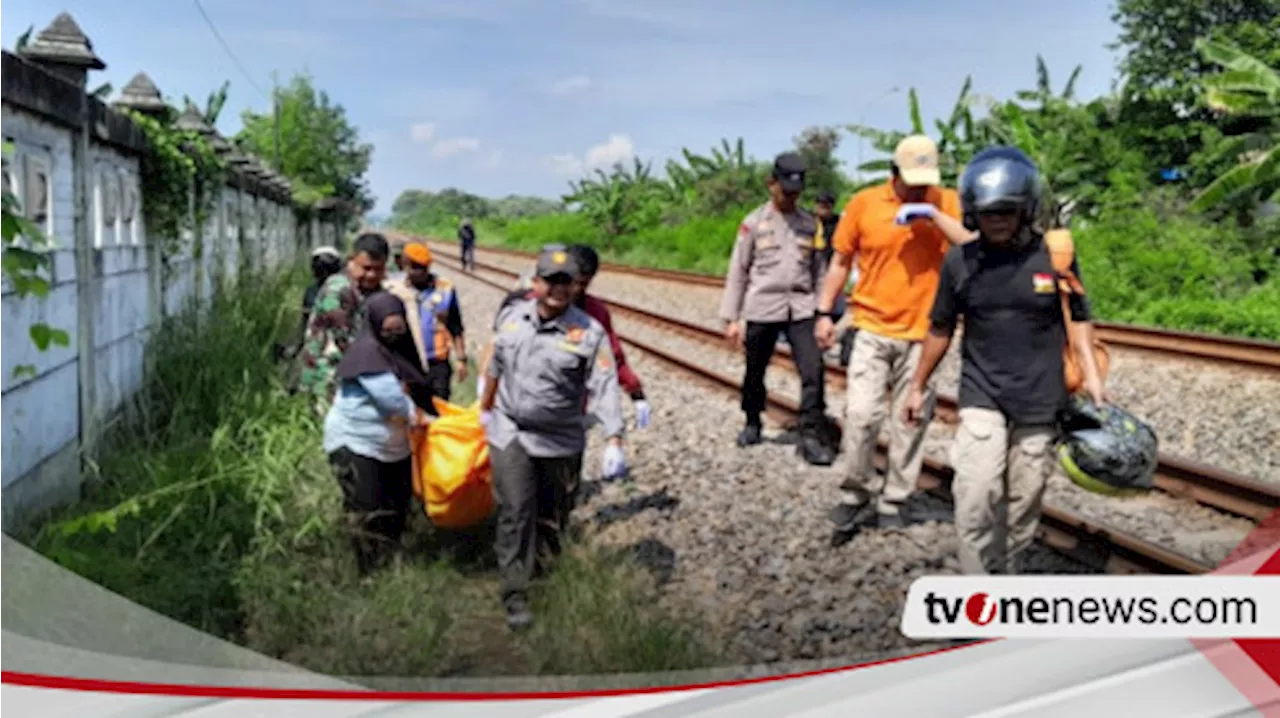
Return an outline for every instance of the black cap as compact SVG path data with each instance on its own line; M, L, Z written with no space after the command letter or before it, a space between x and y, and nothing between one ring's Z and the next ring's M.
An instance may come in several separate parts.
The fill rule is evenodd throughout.
M830 192L823 192L818 195L816 201L819 203L834 205L836 200L834 193Z
M804 189L806 167L803 158L796 152L785 152L776 157L773 169L772 176L779 181L784 191L790 193L797 193Z
M577 263L572 255L564 245L558 244L551 244L543 246L536 265L536 275L541 278L548 279L558 275L564 275L571 279L575 277L578 273Z

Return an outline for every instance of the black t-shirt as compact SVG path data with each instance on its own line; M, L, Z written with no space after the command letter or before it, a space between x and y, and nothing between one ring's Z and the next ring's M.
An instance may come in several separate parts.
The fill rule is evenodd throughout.
M959 406L998 409L1016 425L1052 424L1068 398L1064 384L1062 355L1067 336L1052 263L1041 236L1035 236L1025 249L1000 249L980 240L950 249L943 263L938 290L930 319L935 331L952 331L961 315L964 319ZM1090 311L1085 297L1073 294L1069 301L1073 321L1090 321ZM1079 279L1078 265L1073 261L1072 270Z

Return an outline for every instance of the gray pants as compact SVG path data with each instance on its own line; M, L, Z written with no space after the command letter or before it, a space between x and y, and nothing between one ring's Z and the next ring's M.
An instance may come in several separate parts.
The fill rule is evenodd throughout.
M561 535L566 531L569 515L576 500L582 464L582 454L552 458L530 457L516 439L504 449L491 448L490 455L498 524L495 547L499 568L502 599L506 601L513 595L526 593L539 566L562 551Z

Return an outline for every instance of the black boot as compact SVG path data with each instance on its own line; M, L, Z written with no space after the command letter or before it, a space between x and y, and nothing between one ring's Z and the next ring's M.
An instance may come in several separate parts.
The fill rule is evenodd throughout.
M526 629L532 625L534 618L525 595L517 593L510 596L503 602L506 614L506 620L509 630L518 631Z
M758 423L752 423L748 422L740 432L737 438L737 446L743 447L760 444L762 441L762 426Z

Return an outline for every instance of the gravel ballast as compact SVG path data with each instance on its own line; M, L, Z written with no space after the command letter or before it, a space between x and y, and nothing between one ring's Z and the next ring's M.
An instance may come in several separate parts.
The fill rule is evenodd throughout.
M898 534L867 530L843 547L831 548L827 511L838 498L844 457L831 468L810 467L797 457L793 446L771 443L740 450L733 442L743 419L736 398L702 383L630 345L627 356L643 380L653 410L654 426L628 434L629 481L600 482L600 435L594 431L584 466L587 479L575 520L586 523L588 541L630 549L663 586L664 600L677 610L697 610L711 634L721 638L731 661L749 663L834 657L869 658L934 646L904 638L898 630L902 601L911 582L921 576L958 572L954 534L943 502L920 496L912 505L941 519L913 525ZM1160 494L1121 501L1089 496L1058 475L1051 483L1050 501L1209 563L1221 558L1251 528L1249 524ZM488 337L501 292L442 266L439 271L457 283L467 324L469 352L478 357ZM740 379L743 361L734 353L658 332L614 315L619 329ZM1044 572L1076 572L1084 569L1037 545L1027 569ZM799 381L790 373L773 366L768 373L769 389L796 398ZM925 450L944 462L952 428L935 422ZM841 417L844 397L828 383L828 412ZM480 275L507 285L510 280L482 271ZM630 401L624 403L632 426Z
M1228 470L1261 481L1280 484L1280 414L1273 409L1280 405L1280 375L1201 362L1187 362L1143 351L1112 347L1112 361L1108 389L1116 403L1153 425L1159 438L1162 452ZM612 299L718 330L723 326L717 316L721 294L719 287L693 285L602 270L592 286L592 292L607 300ZM938 372L939 389L954 396L958 390L959 336ZM532 265L529 259L480 250L478 260L512 271L525 271Z

